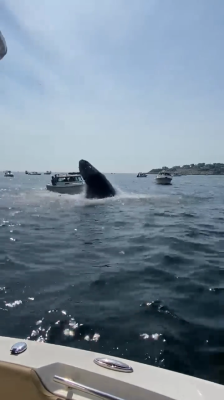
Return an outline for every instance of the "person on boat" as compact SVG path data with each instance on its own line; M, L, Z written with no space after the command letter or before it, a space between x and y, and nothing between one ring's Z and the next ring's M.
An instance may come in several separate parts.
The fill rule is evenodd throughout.
M56 178L53 176L52 175L51 181L53 186L57 185L56 184Z

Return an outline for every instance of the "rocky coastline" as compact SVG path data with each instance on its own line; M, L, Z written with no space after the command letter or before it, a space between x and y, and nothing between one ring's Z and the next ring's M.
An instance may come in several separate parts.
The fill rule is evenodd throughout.
M209 164L203 163L200 163L196 164L192 164L180 166L174 166L170 168L165 166L161 168L153 169L152 170L147 173L149 174L157 174L162 171L164 170L174 175L224 175L224 163L217 163Z

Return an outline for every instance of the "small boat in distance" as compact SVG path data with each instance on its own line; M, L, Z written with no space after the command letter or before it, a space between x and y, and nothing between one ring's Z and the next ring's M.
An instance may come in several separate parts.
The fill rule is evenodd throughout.
M175 173L174 172L173 176L179 177L183 175L179 173Z
M43 173L45 174L43 175L51 175L51 171L47 171Z
M25 174L30 175L41 175L41 173L37 172L31 172L25 171Z
M84 189L85 185L85 182L79 172L71 172L73 173L63 174L55 174L51 179L51 184L46 185L47 190L58 193L63 194L70 194L72 195L81 193Z
M168 172L164 171L162 171L157 175L156 180L158 184L162 184L164 185L171 184L172 179L172 175Z
M144 173L139 172L137 175L137 177L147 177L147 175L148 174Z
M7 171L5 171L4 176L5 177L14 177L14 174L9 170Z

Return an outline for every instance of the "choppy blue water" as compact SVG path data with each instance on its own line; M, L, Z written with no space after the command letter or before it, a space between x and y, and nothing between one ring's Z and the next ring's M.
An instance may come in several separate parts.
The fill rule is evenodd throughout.
M109 179L119 188L119 193L115 198L102 200L86 200L83 195L72 196L50 193L45 190L46 183L51 179L47 176L29 176L17 173L13 180L0 176L0 335L24 338L86 349L129 359L224 383L224 177L188 176L174 178L172 187L155 185L154 176L138 179L133 175L108 175Z

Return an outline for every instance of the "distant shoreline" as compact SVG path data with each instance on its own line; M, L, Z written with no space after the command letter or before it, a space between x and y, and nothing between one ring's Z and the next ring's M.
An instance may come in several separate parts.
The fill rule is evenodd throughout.
M162 171L165 170L170 173L176 175L174 174L183 175L224 175L224 163L216 163L210 164L200 163L198 164L194 164L179 166L174 166L170 168L169 167L165 167L154 169L153 169L147 173L150 174L157 174Z

